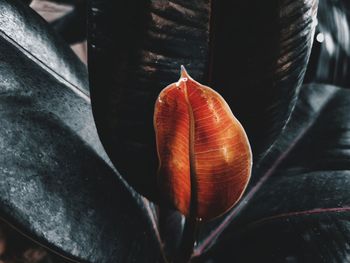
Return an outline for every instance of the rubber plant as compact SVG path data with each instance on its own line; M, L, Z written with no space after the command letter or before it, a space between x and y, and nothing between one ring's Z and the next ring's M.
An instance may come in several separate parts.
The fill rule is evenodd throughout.
M225 214L200 225L190 260L196 262L345 262L349 256L348 244L350 239L349 172L350 93L348 89L314 82L303 86L303 79L308 63L316 22L317 0L302 0L242 1L238 2L199 0L190 1L180 0L126 1L90 0L88 10L89 83L86 69L49 25L19 0L0 0L0 152L0 218L21 233L60 256L63 262L160 262L184 259L177 256L184 226L183 216L169 206L165 189L157 183L158 158L155 130L153 126L154 105L163 88L178 80L180 65L184 65L193 79L216 90L226 101L233 113L242 124L250 141L253 163L250 181L240 201Z

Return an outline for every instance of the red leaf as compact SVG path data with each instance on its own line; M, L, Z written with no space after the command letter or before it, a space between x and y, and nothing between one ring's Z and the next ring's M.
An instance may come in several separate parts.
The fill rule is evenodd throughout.
M181 77L179 81L168 86L161 92L155 105L154 122L159 160L158 181L161 193L181 212L187 216L191 215L204 220L209 220L222 214L238 202L244 191L250 178L252 161L252 156L248 139L242 126L232 113L228 105L220 95L209 87L202 85L191 78L182 67Z

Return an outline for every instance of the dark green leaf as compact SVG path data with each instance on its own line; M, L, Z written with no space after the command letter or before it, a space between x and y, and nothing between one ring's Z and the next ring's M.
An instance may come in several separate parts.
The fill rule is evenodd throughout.
M61 255L80 262L162 262L160 246L155 229L155 223L150 215L150 204L130 189L113 170L98 138L90 107L89 96L84 85L79 85L87 82L78 71L67 72L79 64L78 59L63 46L60 50L57 43L60 43L44 23L32 10L15 1L1 1L0 10L0 120L0 217L30 238Z
M30 56L36 59L38 64L50 71L58 78L68 82L73 85L88 91L87 71L85 65L77 59L75 54L69 48L62 39L57 36L53 29L50 29L45 21L29 7L22 5L24 4L17 0L12 1L0 0L0 30L1 36L14 43L21 50L30 52Z

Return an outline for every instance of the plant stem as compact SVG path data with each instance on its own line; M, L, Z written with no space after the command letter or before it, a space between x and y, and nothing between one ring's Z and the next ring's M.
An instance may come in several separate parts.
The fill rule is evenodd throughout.
M197 240L198 228L199 220L196 218L191 216L187 218L186 219L184 228L180 245L178 249L178 252L175 258L174 263L186 263L190 262L190 261L193 251L194 246Z
M173 259L176 255L179 246L181 241L183 229L184 229L185 219L181 214L181 213L175 210L170 209L166 206L161 206L158 212L158 218L159 230L160 234L163 244L163 249L165 254L169 259Z

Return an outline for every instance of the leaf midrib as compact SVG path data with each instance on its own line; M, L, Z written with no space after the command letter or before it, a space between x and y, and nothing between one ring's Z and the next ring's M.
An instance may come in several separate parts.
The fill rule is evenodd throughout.
M195 156L195 151L194 147L195 139L195 124L194 115L191 103L190 102L188 94L188 89L186 81L184 81L184 89L185 99L188 107L189 119L189 151L190 173L190 182L191 188L190 186L191 191L190 198L190 205L189 216L194 218L197 214L198 207L197 192L196 171Z
M70 89L76 94L89 104L91 104L90 96L88 92L82 89L75 85L60 74L56 71L47 65L35 55L21 45L2 30L0 30L0 37L3 37L8 42L21 52L28 58L38 65L47 72L51 75L58 81L66 86Z

